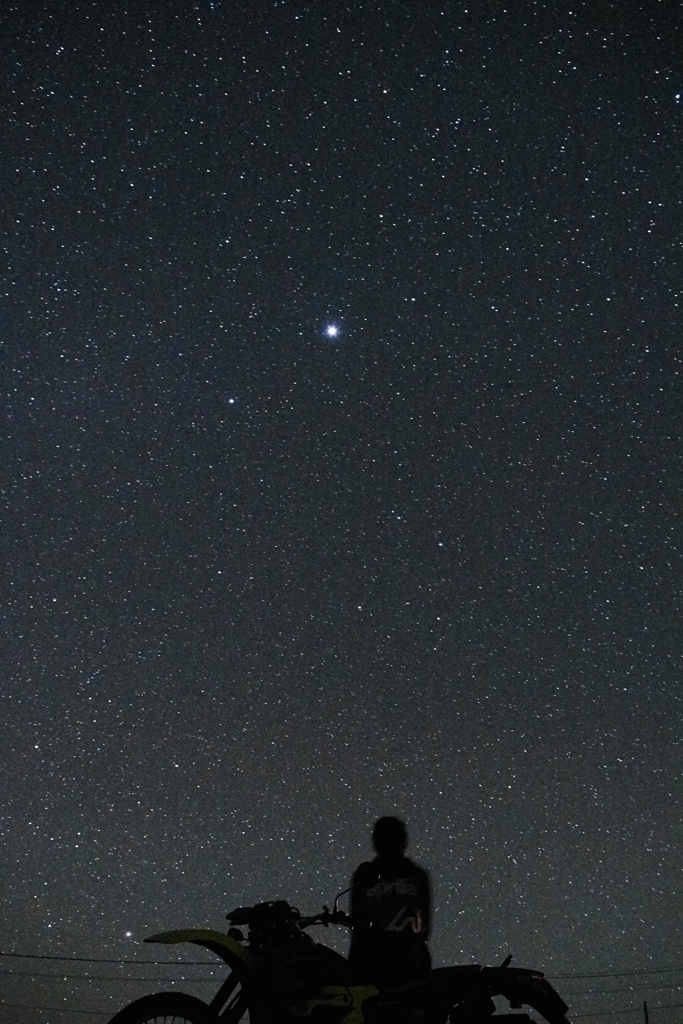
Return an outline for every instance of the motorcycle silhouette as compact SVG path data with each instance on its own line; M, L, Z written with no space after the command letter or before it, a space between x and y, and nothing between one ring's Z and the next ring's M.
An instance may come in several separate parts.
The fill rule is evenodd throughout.
M159 1021L177 1024L237 1024L248 1012L250 1024L533 1024L527 1013L495 1014L494 996L503 996L514 1010L528 1005L550 1024L567 1024L567 1006L539 971L511 968L509 956L500 968L472 965L438 968L418 979L388 988L376 986L344 957L308 936L305 929L315 924L351 924L349 917L337 908L338 896L332 912L326 906L320 914L305 917L283 900L234 909L226 916L231 926L226 934L206 928L165 932L148 937L144 942L170 944L187 942L206 948L220 957L231 971L210 1003L179 992L156 993L137 1000L117 1013L109 1024L152 1024ZM246 940L238 925L250 928Z

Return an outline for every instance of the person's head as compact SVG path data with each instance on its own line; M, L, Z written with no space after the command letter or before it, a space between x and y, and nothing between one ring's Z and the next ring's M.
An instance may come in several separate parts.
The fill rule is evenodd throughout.
M401 856L405 851L408 844L408 836L405 824L395 816L387 816L378 819L373 828L373 845L376 852L379 856Z

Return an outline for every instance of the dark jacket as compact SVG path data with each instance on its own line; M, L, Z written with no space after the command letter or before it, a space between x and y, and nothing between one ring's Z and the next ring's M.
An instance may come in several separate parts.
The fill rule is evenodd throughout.
M418 977L431 969L431 962L426 943L430 933L431 901L429 878L426 872L404 856L390 858L378 856L373 861L360 864L352 879L351 910L353 929L349 959L352 964L366 972L370 981L377 981L380 985L395 984Z

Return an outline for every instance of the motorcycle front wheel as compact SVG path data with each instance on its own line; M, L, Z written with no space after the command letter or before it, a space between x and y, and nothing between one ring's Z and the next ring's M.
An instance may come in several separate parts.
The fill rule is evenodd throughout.
M216 1024L217 1018L208 1005L195 997L177 992L169 992L150 995L134 1001L116 1014L108 1024Z

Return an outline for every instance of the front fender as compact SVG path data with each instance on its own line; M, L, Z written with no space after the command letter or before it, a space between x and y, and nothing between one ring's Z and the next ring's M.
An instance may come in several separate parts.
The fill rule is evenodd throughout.
M159 933L144 939L145 943L153 943L174 944L186 942L198 945L206 948L221 958L231 969L252 975L254 970L254 957L241 943L224 933L208 929L185 929Z

